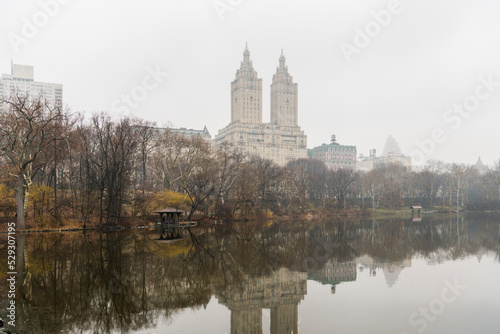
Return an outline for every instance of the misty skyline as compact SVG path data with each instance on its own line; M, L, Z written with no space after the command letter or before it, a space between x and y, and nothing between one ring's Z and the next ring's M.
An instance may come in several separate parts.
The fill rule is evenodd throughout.
M36 81L60 83L64 85L64 102L74 111L98 112L105 111L117 116L129 113L164 126L168 121L172 126L201 129L206 125L213 137L230 122L230 85L243 58L243 51L247 42L253 65L263 83L263 120L268 123L270 110L270 86L282 48L291 74L298 84L299 106L299 124L308 137L308 148L329 142L332 133L340 144L356 145L358 154L367 155L372 147L382 154L387 137L391 135L397 140L404 154L410 155L418 150L425 158L471 164L480 156L483 162L490 165L500 157L499 125L500 93L500 23L497 19L500 12L500 4L492 0L472 1L366 1L289 1L157 1L100 3L96 1L27 1L16 3L0 0L0 19L2 27L0 73L10 73L10 63L34 65ZM129 95L142 86L146 97L124 109L123 95ZM435 150L430 156L415 143L434 142ZM456 106L469 103L469 109Z

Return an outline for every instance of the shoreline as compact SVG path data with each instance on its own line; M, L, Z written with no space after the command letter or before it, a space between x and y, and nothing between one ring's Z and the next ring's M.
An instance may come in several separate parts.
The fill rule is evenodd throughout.
M467 210L457 211L448 211L430 210L412 213L410 210L398 210L389 212L385 209L376 212L368 211L351 211L335 213L329 212L311 212L301 215L280 216L274 217L256 217L228 220L227 223L239 223L276 220L277 221L284 221L296 219L303 219L310 220L315 219L338 218L350 219L367 217L378 218L399 218L420 217L425 215L444 214L464 214L471 213L478 214L499 213L499 211L492 210L482 211L471 211ZM54 228L32 229L16 230L16 233L25 234L48 233L99 231L106 232L123 230L142 229L151 229L158 228L157 224L151 223L149 225L141 224L134 226L105 226L101 228L94 227L88 228ZM198 226L203 227L221 225L221 220L210 222L200 222ZM7 228L0 230L0 235L8 233ZM132 225L136 222L145 222L138 219L131 221ZM200 220L207 220L205 218Z

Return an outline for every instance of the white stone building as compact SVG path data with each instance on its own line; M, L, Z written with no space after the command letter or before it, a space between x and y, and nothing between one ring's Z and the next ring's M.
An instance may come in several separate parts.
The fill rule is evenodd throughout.
M403 155L398 143L392 136L388 136L384 149L382 156L376 156L376 149L370 150L369 156L361 156L357 163L357 169L361 171L365 171L367 172L379 167L390 164L397 164L411 169L412 165L412 161L411 157Z
M279 59L279 65L271 85L271 123L262 123L262 79L258 77L251 60L248 48L243 53L243 60L234 80L231 84L231 123L219 131L214 140L216 147L227 143L248 157L255 156L271 160L275 163L284 166L288 161L307 157L307 137L298 125L298 85L293 82L293 78L288 72L283 51Z
M63 102L63 84L49 83L34 81L34 70L33 66L21 65L11 63L11 74L2 74L2 78L0 80L0 100L3 99L7 100L15 91L24 94L29 94L30 97L34 98L43 97L51 108L56 107L62 108Z

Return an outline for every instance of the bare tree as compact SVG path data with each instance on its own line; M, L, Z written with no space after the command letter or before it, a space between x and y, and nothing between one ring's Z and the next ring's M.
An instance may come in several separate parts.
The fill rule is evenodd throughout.
M179 169L179 165L187 148L189 145L189 139L173 132L168 128L158 130L158 136L155 148L151 153L151 158L150 160L152 167L154 177L157 182L157 188L161 190L165 189L174 190L174 186L180 178Z
M345 204L346 195L350 192L352 185L357 181L359 177L359 173L350 169L341 169L334 171L330 171L327 175L327 186L328 192L332 198L336 199L337 203L337 210L340 211Z
M391 208L395 211L396 207L404 206L403 196L404 198L403 187L404 179L408 172L406 167L400 164L396 163L390 163L378 168L383 171L383 179L385 191L384 192L384 200L386 207Z
M25 229L25 199L27 194L28 186L31 181L31 170L33 165L51 142L61 139L56 134L54 125L65 117L59 107L54 107L48 104L42 97L34 98L30 97L29 94L23 94L19 92L15 92L9 98L0 100L0 150L5 157L15 166L17 177L17 192L16 196L17 208L17 225L19 229Z
M379 169L374 169L364 174L363 175L362 184L362 188L366 195L366 197L370 198L374 212L378 208L380 199L384 195L385 189L383 179L383 172Z
M147 180L147 166L150 155L157 145L156 140L158 133L158 129L155 128L155 123L153 122L144 121L139 119L137 120L136 131L139 143L139 153L141 164L141 187L142 195L144 196Z
M187 194L191 200L192 204L188 219L195 213L198 209L216 190L215 186L217 174L217 168L213 154L209 143L199 136L193 136L189 138L184 138L186 145L181 151L180 161L177 165L179 188ZM184 139L178 138L182 141Z
M80 131L83 158L82 165L87 191L88 205L94 205L90 198L94 192L97 192L97 204L99 212L99 224L101 227L103 222L114 224L118 218L122 216L123 206L131 197L132 181L133 159L137 152L139 139L136 133L136 128L129 118L125 118L116 123L104 114L92 116L91 125L85 125Z
M493 181L495 185L497 192L498 196L497 199L500 200L500 159L496 161L495 164L494 168L491 169L489 173L494 181Z
M303 158L288 162L286 167L290 170L293 176L293 183L295 187L296 194L298 198L299 209L303 210L306 206L307 200L309 196L308 192L309 186L309 178L308 171L309 159Z
M257 204L257 180L256 173L253 172L252 165L245 161L240 167L232 191L232 202L233 200L232 215L240 213L245 216L252 211L255 211L255 207Z
M464 194L466 186L466 180L465 175L466 177L467 166L463 164L458 164L454 163L449 166L449 172L451 176L452 186L452 193L455 197L456 202L455 203L458 211L460 206L463 206L464 202Z
M273 205L276 199L276 183L278 178L280 174L280 167L278 166L270 160L258 158L252 158L249 163L251 164L255 179L257 183L256 186L257 196L260 200L260 209L265 212L268 209Z
M215 210L218 216L227 216L232 214L227 203L230 192L238 177L244 177L246 176L241 174L241 166L243 162L243 154L236 152L228 145L224 145L215 150L215 162L217 165L215 184L216 189L215 194Z

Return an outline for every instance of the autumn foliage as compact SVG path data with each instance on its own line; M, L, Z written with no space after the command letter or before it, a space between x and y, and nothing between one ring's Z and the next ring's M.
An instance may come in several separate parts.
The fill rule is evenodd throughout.
M15 191L4 184L0 182L0 214L3 216L7 217L11 217L15 215L16 210Z
M177 192L168 190L164 190L154 195L154 196L150 204L149 211L151 212L157 210L164 209L162 208L172 207L184 210L188 210L190 207L190 200L188 196Z
M96 114L88 118L75 114L66 114L62 117L56 112L39 103L20 97L18 102L11 101L5 112L13 114L0 120L0 156L0 215L14 216L17 202L17 214L27 218L28 227L65 226L98 227L118 225L148 216L155 210L174 207L188 211L187 218L200 218L216 220L249 219L263 217L292 216L314 212L376 211L383 208L391 210L418 204L425 208L490 210L500 208L500 163L481 173L471 166L431 161L424 166L413 170L399 165L382 165L369 172L346 170L331 170L321 161L307 158L289 161L285 166L280 166L267 159L245 156L230 146L213 147L211 142L197 135L187 136L138 118L125 117L117 120L104 113ZM29 134L36 130L38 136L31 136L28 144L22 147L18 128ZM25 109L31 110L34 116L23 120Z

